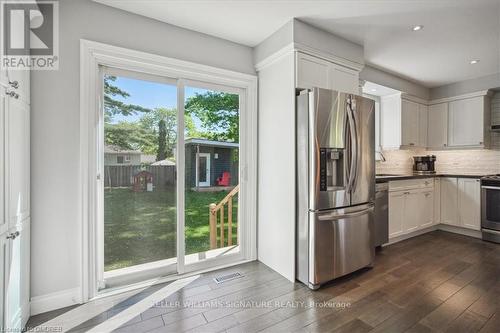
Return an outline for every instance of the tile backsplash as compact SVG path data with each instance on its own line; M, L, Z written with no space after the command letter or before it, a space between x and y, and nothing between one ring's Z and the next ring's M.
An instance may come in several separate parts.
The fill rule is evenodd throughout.
M379 161L376 164L376 173L382 173L392 174L412 173L413 161L412 157L418 155L436 155L436 159L435 168L438 173L473 174L493 174L500 173L500 150L491 150L483 149L481 150L457 150L437 151L415 150L394 150L382 151L387 161L383 162Z

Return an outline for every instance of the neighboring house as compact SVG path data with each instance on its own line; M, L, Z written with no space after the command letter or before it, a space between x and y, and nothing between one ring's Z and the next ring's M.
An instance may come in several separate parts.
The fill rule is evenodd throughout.
M104 150L104 165L140 165L142 161L141 162L141 157L142 153L137 150L124 150L117 146L111 145L105 145Z
M233 142L213 141L204 139L190 138L185 141L186 167L186 186L193 187L198 187L221 186L217 179L222 178L225 173L230 175L230 185L237 185L239 181L238 174L238 152L239 144Z
M141 159L141 164L154 164L152 163L156 162L156 155L142 154L141 153L140 161Z

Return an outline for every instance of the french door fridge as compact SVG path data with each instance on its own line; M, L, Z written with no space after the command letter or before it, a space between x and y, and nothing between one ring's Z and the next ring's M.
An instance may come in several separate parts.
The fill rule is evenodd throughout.
M317 289L324 283L372 264L374 257L374 230L375 170L375 125L374 102L364 97L325 89L316 88L302 91L297 97L296 107L297 140L296 144L297 162L296 168L297 218L296 271L297 279L312 289Z

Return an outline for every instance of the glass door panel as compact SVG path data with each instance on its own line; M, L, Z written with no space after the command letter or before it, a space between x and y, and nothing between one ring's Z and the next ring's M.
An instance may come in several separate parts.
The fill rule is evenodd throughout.
M239 142L240 98L238 93L204 87L185 86L185 98L184 113L185 131L185 264L189 265L208 259L213 259L239 253L238 233L239 181Z
M177 232L176 163L175 154L177 139L177 88L175 82L171 83L162 78L135 73L113 70L105 70L103 82L104 86L102 151L101 158L103 221L101 242L103 253L101 288L113 286L113 278L127 273L139 271L147 272L163 266L162 274L166 274L165 267L170 267L175 273L177 260Z

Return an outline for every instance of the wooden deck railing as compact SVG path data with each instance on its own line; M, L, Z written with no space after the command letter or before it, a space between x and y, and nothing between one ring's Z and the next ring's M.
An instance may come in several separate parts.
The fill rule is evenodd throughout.
M220 247L225 247L225 207L227 203L227 246L232 246L232 232L233 198L239 191L239 184L231 190L218 204L213 203L209 205L209 212L210 234L210 248L214 249L218 247L217 240L217 227L219 227L220 235L219 239L220 243Z

